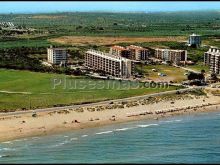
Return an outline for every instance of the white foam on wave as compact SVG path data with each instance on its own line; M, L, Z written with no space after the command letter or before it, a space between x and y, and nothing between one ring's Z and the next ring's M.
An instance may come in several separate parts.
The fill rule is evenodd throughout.
M175 121L173 120L170 120L166 121L162 121L164 122L171 123Z
M68 136L63 136L66 137L70 137Z
M3 142L1 143L8 144L12 144L12 141L5 141L7 142Z
M152 126L157 126L159 124L149 124L145 125L138 125L138 127L143 127L141 128Z
M181 120L174 120L177 122L183 121Z
M24 139L20 139L12 140L15 142L24 141L28 140L25 138Z
M63 146L63 145L68 143L68 141L66 139L65 141L54 145L51 147L58 147Z
M161 121L159 122L166 123L172 123L176 121L174 120L167 120L165 121Z
M79 139L77 138L71 138L70 141Z
M57 143L59 144L55 145L56 147L61 146L67 143L68 142L60 142L62 143Z
M12 151L16 149L13 148L0 148L0 151Z
M123 128L115 129L115 131L124 131L136 128L137 127L126 127L128 128Z
M166 121L159 121L161 122L168 123L179 122L183 120L168 120Z
M87 137L89 135L83 135L80 137Z
M112 133L114 131L105 131L103 132L99 132L95 134L103 134Z
M53 147L59 147L71 142L71 141L79 139L77 138L71 138L71 139L63 141L63 142L57 144L52 146Z
M6 157L10 157L10 155L0 155L0 158Z

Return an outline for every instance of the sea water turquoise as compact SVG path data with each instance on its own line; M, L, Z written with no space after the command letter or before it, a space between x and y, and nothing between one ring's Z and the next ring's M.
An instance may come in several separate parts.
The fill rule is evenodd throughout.
M220 112L212 112L210 113L202 113L195 115L188 115L172 117L156 120L145 120L125 123L72 131L67 133L37 137L33 137L21 139L0 143L0 163L220 163Z

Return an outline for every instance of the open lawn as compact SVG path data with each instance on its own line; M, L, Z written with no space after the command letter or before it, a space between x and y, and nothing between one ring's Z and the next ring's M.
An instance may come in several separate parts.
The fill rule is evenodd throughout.
M206 73L209 73L209 66L204 65L202 62L200 62L194 65L190 65L186 67L189 68L199 72L202 70L205 70Z
M103 80L99 80L87 79L84 77L76 77L57 74L39 73L27 71L21 71L0 69L0 110L9 110L30 109L46 107L58 106L67 105L105 100L123 98L127 97L147 94L176 89L176 87L172 86L168 87L146 88L137 88L137 85L127 84L123 81Z
M169 82L171 81L179 83L188 78L183 74L187 72L186 71L180 68L176 68L176 67L163 64L160 65L143 65L141 68L141 65L138 65L137 68L139 71L144 73L145 77L146 78L150 79L154 81L164 81ZM157 74L160 73L166 74L167 75L162 77ZM156 72L152 71L152 69L156 69L158 71Z

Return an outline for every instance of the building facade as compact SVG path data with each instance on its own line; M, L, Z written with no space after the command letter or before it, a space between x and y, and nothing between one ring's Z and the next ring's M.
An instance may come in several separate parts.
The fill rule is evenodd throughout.
M150 53L149 50L139 46L131 45L126 47L126 48L124 47L115 45L111 47L109 52L110 54L126 58L131 60L135 60L139 61L143 60L147 60Z
M109 74L116 77L127 78L129 78L132 74L133 76L134 68L134 63L130 60L119 56L101 52L99 51L92 50L88 50L85 54L85 66L89 67L91 69L95 70L99 70L103 71L107 74Z
M131 51L127 49L124 47L115 45L115 46L110 47L110 49L109 53L113 55L122 57L130 59L132 59L131 55Z
M200 47L201 43L201 36L199 35L197 35L193 33L193 34L189 36L189 43L188 41L189 45L188 43L189 46Z
M211 47L208 51L204 53L204 64L210 67L210 72L213 73L220 74L220 49L215 47Z
M62 48L53 48L51 47L47 49L48 62L52 64L56 64L57 65L63 63L61 64L66 64L67 62L67 53L66 49Z
M181 62L186 61L187 61L187 51L185 50L180 50L164 49L155 49L155 57L164 61L170 61L170 62L175 64L177 65L181 64Z
M128 48L126 49L130 50L131 54L131 58L134 60L140 61L144 61L148 59L150 53L148 49L138 46L132 45L126 47Z

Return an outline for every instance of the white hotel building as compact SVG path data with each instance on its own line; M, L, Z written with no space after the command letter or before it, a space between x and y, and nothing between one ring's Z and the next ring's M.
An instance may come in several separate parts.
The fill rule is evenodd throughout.
M101 70L108 74L112 75L112 76L124 78L129 78L133 73L134 67L134 63L130 60L123 57L118 56L107 53L104 53L100 51L90 50L88 50L85 54L85 66L86 66L94 70Z
M185 50L181 50L165 49L157 49L159 48L155 49L155 57L164 61L170 61L170 62L175 64L178 65L182 63L180 62L184 62L187 61L187 51Z
M48 62L48 63L55 64L57 65L63 63L61 64L66 64L67 62L67 53L66 49L62 48L55 48L49 47L51 48L47 48Z
M209 66L210 68L210 72L213 73L220 74L220 49L215 47L211 47L208 51L204 53L204 64Z

